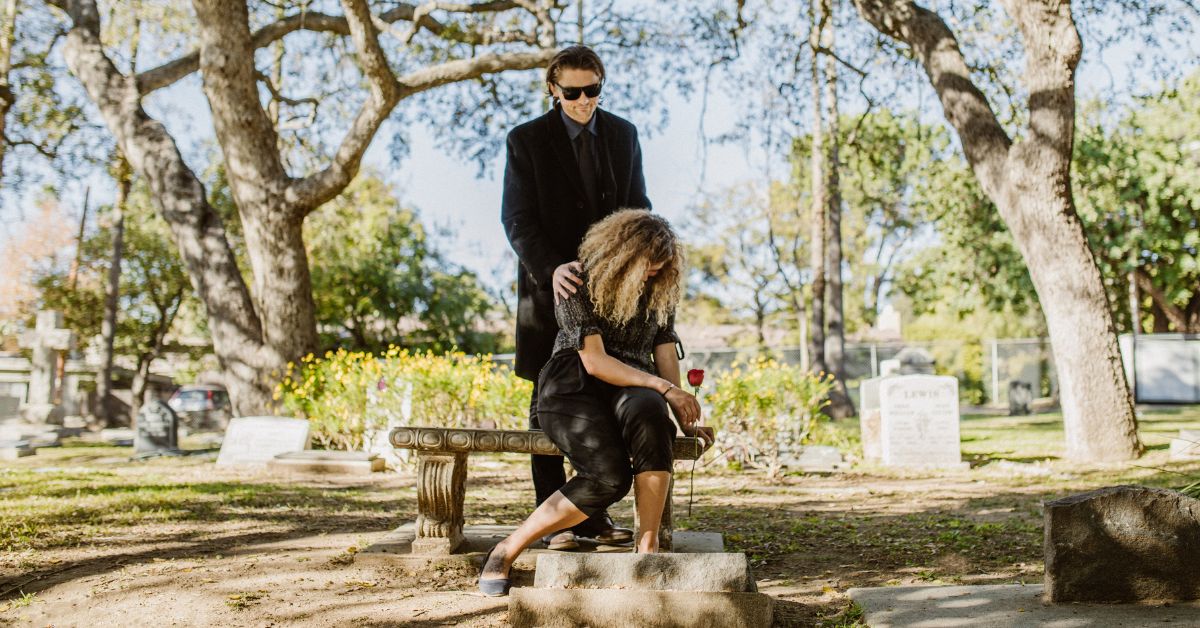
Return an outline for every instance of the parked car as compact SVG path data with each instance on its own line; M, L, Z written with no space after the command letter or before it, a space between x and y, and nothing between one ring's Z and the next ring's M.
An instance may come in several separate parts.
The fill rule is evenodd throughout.
M203 384L205 385L188 385L180 387L168 401L168 405L177 413L181 425L186 426L189 431L224 429L232 416L232 408L227 390L221 385Z

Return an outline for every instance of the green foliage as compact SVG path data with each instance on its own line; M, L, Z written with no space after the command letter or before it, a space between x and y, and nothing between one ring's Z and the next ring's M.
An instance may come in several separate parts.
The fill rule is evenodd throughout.
M408 348L444 351L457 347L472 352L493 351L496 347L498 335L481 327L492 311L491 301L474 274L444 260L414 212L399 206L395 192L377 175L360 176L344 193L312 214L305 224L317 318L323 344L328 347L345 346L358 350L380 351L392 344Z
M717 432L716 448L728 463L766 468L769 477L778 477L782 471L780 456L784 448L810 443L819 422L826 420L821 411L828 403L828 394L832 387L833 377L825 374L817 375L766 357L759 357L745 363L737 363L714 379L710 391L702 398L712 417L711 423Z
M362 449L379 430L385 429L389 421L408 415L412 424L441 427L490 426L502 429L523 429L533 384L515 376L507 366L495 364L490 357L454 352L439 354L428 352L413 353L397 347L391 347L379 356L363 352L329 351L321 359L309 354L297 365L291 365L277 389L276 397L291 411L310 420L314 439L322 446L334 449Z
M1091 103L1081 109L1075 152L1073 177L1079 214L1102 272L1120 329L1131 329L1128 301L1128 273L1135 268L1161 294L1151 297L1143 287L1141 325L1155 331L1200 332L1200 173L1200 137L1195 130L1200 123L1200 73L1194 73L1175 88L1168 88L1121 111L1115 120L1106 119L1104 103ZM1168 318L1167 310L1173 310L1174 322Z
M115 354L135 357L157 355L157 345L170 326L176 313L193 294L187 273L174 245L168 226L155 209L146 185L134 185L124 209L124 227L117 321L114 349ZM83 241L80 251L77 276L73 282L68 269L58 267L37 280L42 307L64 311L65 324L77 332L84 344L99 334L104 314L104 298L113 250L112 210L102 208L101 217L109 223Z

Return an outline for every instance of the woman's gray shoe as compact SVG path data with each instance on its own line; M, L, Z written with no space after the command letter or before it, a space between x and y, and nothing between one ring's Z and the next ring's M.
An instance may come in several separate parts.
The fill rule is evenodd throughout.
M480 571L478 582L478 587L481 593L487 596L495 597L508 595L511 584L511 578L493 579L484 579L483 574L486 569L487 565L492 553L496 548L494 545L485 556Z

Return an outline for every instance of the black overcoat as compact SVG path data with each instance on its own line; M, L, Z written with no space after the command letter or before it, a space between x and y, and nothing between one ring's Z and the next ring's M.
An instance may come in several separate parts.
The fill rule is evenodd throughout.
M503 185L501 220L507 236L519 260L515 371L518 376L535 381L540 370L549 359L558 329L555 321L552 282L553 271L560 265L577 259L578 248L588 228L595 222L619 209L651 207L646 191L641 152L636 127L628 121L601 109L596 110L597 149L599 153L598 208L587 201L577 162L560 110L557 106L545 114L513 129L507 136L507 157Z

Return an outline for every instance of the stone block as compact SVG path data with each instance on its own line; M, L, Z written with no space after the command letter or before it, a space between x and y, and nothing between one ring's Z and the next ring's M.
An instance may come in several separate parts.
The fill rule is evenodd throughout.
M701 626L708 628L765 628L772 625L774 600L768 595L757 593L622 590L513 588L510 593L509 622L516 628L532 627L585 626L592 628L677 628Z
M347 451L304 450L277 454L268 464L269 469L280 471L289 471L321 474L325 473L338 474L369 474L384 470L384 460L377 455L369 452Z
M628 589L663 591L724 592L756 592L757 588L745 553L692 553L633 554L563 553L559 554L545 554L538 557L534 587L550 589Z
M1168 602L1200 599L1200 501L1171 490L1132 486L1116 486L1071 496L1046 503L1044 507L1045 601L1053 603L1072 602Z
M19 440L17 441L0 441L0 460L12 460L36 454L36 448L32 446L30 442L25 440Z
M1196 460L1200 459L1200 430L1180 430L1179 436L1170 440L1169 457L1173 460Z

